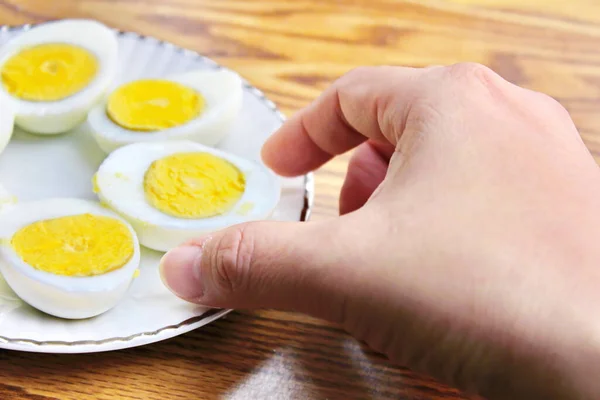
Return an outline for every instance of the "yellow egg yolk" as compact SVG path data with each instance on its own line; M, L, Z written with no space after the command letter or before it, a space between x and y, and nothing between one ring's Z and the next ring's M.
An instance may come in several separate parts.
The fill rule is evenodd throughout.
M212 154L201 152L192 152L188 153L177 153L153 162L145 174L144 183L144 189L147 201L154 207L164 213L175 217L192 219L197 218L204 218L222 214L230 210L241 198L245 189L245 176L238 168L229 162Z
M126 129L137 131L158 131L182 125L199 116L205 107L205 100L198 92L186 86L172 81L155 79L132 81L120 87L111 94L107 103L107 114L113 122Z
M7 92L16 97L29 101L57 101L68 97L80 91L90 84L98 72L98 62L95 56L84 48L68 44L53 43L38 45L22 50L7 60L1 70L2 81Z
M14 234L11 240L11 245L19 257L26 263L39 270L58 275L83 277L103 274L124 267L134 254L134 243L132 235L127 226L120 221L114 218L89 214L80 214L38 221L22 228Z

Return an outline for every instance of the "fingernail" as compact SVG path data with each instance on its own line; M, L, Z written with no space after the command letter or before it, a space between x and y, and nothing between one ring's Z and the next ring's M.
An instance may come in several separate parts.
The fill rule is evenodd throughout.
M168 252L162 257L159 268L161 278L164 285L177 296L186 300L193 300L202 297L203 291L201 276L201 263L202 248L199 246L183 246L174 249Z

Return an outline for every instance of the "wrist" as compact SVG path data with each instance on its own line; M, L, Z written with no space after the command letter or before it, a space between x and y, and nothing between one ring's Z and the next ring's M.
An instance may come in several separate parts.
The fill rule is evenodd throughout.
M560 351L562 355L562 368L560 368L565 381L565 385L569 386L574 399L595 399L600 398L600 380L598 376L600 372L600 324L596 323L597 318L591 317L578 326L565 326L564 329L569 329L574 333L569 343L564 344Z
M600 324L595 316L600 306L600 297L587 290L580 286L576 294L567 295L558 291L551 294L557 299L552 312L531 320L530 331L523 337L527 339L520 343L519 355L525 355L515 359L514 364L519 363L511 376L515 381L522 399L541 398L564 400L600 399L600 380L598 376L600 369Z

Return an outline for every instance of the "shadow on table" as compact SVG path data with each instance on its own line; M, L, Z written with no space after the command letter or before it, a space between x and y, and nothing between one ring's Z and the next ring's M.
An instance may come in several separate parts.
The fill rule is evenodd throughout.
M41 400L57 398L83 398L85 390L91 398L148 399L262 399L463 399L458 392L394 366L370 351L335 327L301 316L273 311L235 312L201 329L173 339L143 347L107 353L76 355L57 355L24 353L5 351L0 352L0 398L11 398L6 395L12 393L17 398L35 398ZM49 397L26 397L27 393L40 391L49 393Z

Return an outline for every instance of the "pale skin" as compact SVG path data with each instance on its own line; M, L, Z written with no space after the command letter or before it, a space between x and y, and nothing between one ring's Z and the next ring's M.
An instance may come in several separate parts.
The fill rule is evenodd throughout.
M418 69L395 67L358 68L338 80L312 104L288 120L263 147L263 159L278 175L296 176L316 169L335 156L355 148L340 197L340 218L311 222L255 222L233 227L187 243L166 254L160 267L164 283L180 298L207 306L243 309L268 308L296 311L333 321L393 361L489 399L591 399L600 397L600 245L600 170L581 139L567 111L551 97L513 85L479 64L458 64L453 66Z

